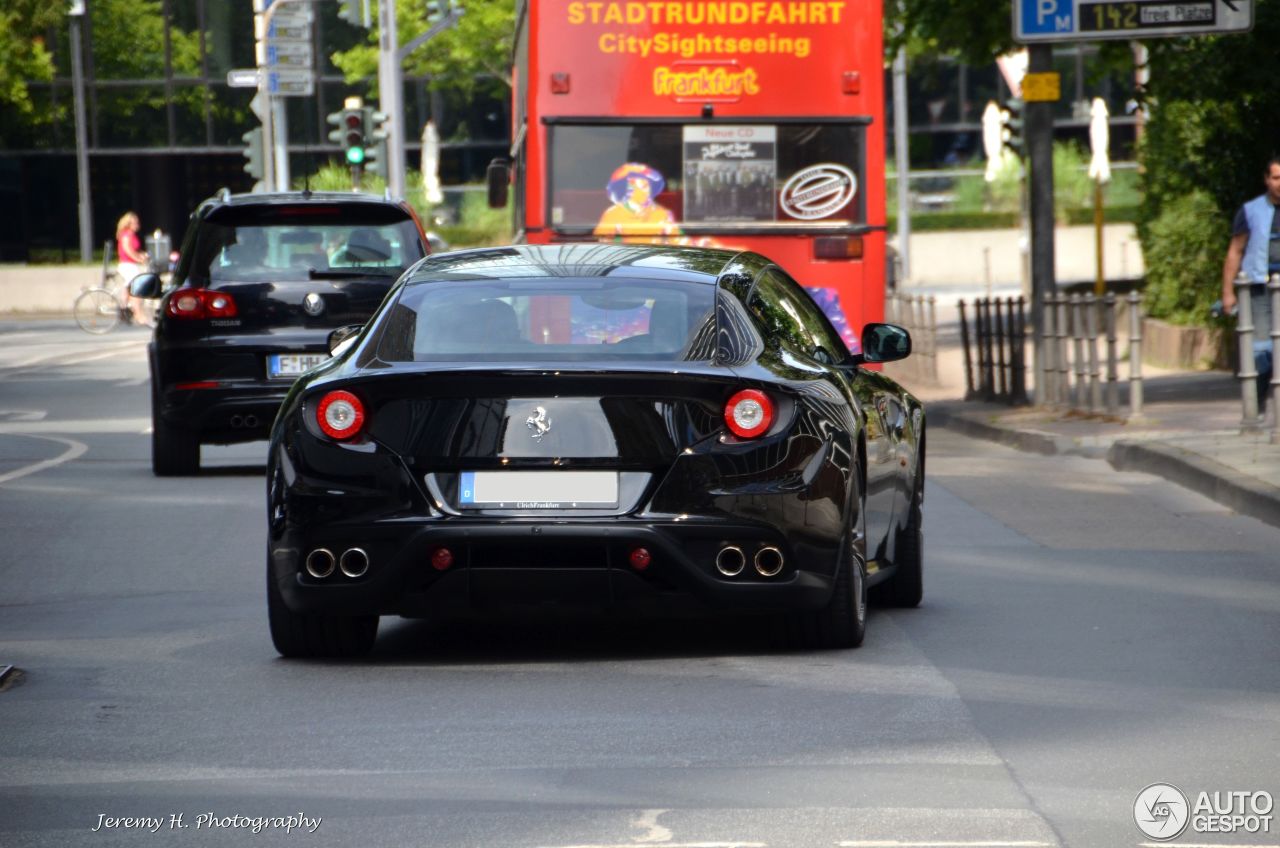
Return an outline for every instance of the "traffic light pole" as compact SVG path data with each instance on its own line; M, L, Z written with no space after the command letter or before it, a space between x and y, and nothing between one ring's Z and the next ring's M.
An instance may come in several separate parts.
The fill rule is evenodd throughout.
M406 161L403 96L402 60L399 51L395 6L395 2L380 2L379 6L379 111L387 116L384 129L387 134L386 145L387 159L385 163L387 186L393 197L404 197L406 188Z
M1046 296L1056 292L1053 154L1053 102L1026 102L1025 111L1026 142L1029 162L1031 253L1031 284L1036 402L1045 404L1043 370L1045 365L1043 316ZM1032 44L1029 48L1029 73L1053 71L1051 44Z

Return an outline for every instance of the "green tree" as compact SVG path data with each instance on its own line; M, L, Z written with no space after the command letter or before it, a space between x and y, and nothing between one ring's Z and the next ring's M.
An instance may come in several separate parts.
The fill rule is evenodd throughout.
M1 0L0 5L0 105L20 114L29 115L33 110L29 87L30 82L52 80L54 73L54 59L45 44L45 33L65 20L65 12L46 0Z
M510 71L514 26L514 0L464 0L465 12L459 22L413 52L405 61L406 73L432 76L434 85L466 91L487 80L497 80L508 88L511 84ZM376 82L378 62L376 15L375 26L364 43L333 55L332 60L351 84L366 80ZM402 46L427 31L426 5L420 0L396 0L398 41Z

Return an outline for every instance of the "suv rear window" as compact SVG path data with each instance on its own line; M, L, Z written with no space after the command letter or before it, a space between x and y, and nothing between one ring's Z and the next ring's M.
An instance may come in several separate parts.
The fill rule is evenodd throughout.
M708 360L715 349L715 286L707 284L636 279L542 279L439 281L406 286L386 319L376 354L384 361L493 361L517 358L523 361Z
M222 208L198 224L193 250L182 258L186 264L182 278L202 284L216 284L221 281L266 282L304 281L310 279L313 271L397 276L426 254L415 222L398 208L371 204L311 204L294 206L272 205Z

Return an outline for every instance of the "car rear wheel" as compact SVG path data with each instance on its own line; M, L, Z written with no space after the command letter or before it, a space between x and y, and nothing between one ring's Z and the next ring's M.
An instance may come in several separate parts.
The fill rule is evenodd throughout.
M152 461L153 471L156 476L190 476L198 473L200 462L200 444L197 434L168 425L156 415L153 404L152 447Z
M861 645L865 636L867 614L865 500L859 491L855 500L854 515L849 523L841 550L832 597L824 607L817 611L798 614L790 621L791 642L797 647L816 649L854 648Z
M923 461L918 466L907 524L897 538L894 557L895 573L888 581L876 587L872 596L878 604L902 608L915 608L921 603L923 596L923 508L924 488Z
M268 565L267 582L268 616L272 640L276 649L282 656L290 658L346 658L367 655L374 646L379 620L379 616L334 616L296 613L288 609Z

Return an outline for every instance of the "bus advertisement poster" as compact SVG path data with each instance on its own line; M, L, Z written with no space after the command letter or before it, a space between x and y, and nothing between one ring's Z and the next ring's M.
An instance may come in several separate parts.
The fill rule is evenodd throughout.
M777 129L773 126L697 126L683 127L684 193L683 220L687 222L768 222L776 219Z

